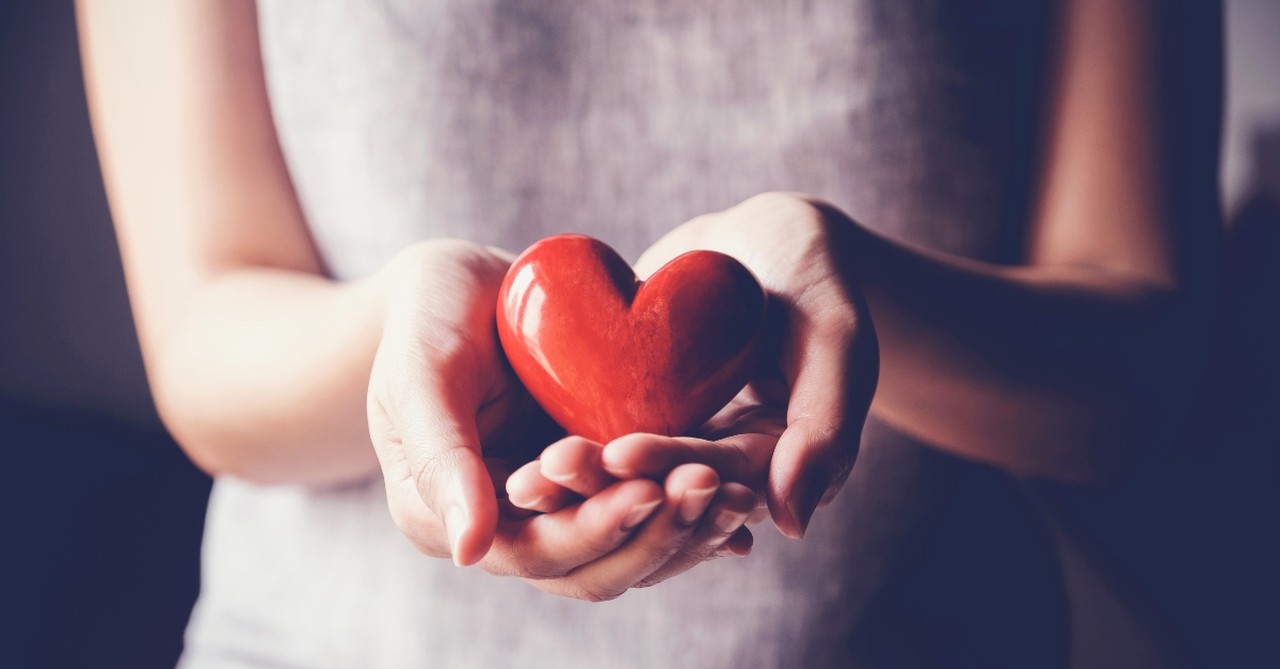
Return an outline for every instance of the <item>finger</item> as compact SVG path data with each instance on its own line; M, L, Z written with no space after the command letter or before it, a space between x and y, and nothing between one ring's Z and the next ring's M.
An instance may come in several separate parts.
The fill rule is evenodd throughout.
M498 512L495 488L481 455L480 439L474 418L480 403L480 393L471 386L451 382L444 368L437 367L422 370L421 382L409 384L398 405L395 419L401 438L405 461L422 501L431 512L444 523L453 560L460 566L473 564L483 557L491 545L496 529Z
M397 430L380 402L371 393L368 403L368 416L371 437L382 471L390 516L397 527L417 549L432 557L447 557L451 554L441 521L427 509L418 491L406 461L403 446Z
M717 554L722 557L746 557L751 553L753 546L754 538L752 533L744 526L736 532L723 544Z
M713 441L730 435L746 433L770 434L777 438L785 428L786 402L790 390L785 381L780 375L760 373L734 397L735 398L699 428L696 436Z
M603 601L615 598L668 562L693 531L712 500L719 486L719 479L714 470L703 465L692 464L679 466L668 476L664 488L667 501L624 546L569 573L566 578L546 584L544 588L562 595L593 601Z
M513 464L505 458L484 457L483 461L489 471L492 484L497 492L497 499L499 518L512 518L521 519L530 517L540 511L523 508L512 503L509 495L506 491L510 478L516 473L512 470Z
M651 480L622 481L576 505L521 521L502 524L490 555L485 558L485 568L494 573L537 579L557 578L616 549L635 533L636 528L647 520L661 504L664 498L662 489Z
M862 428L875 388L878 372L878 349L871 323L851 319L818 325L801 322L785 346L796 353L790 360L786 370L792 381L787 413L787 427L779 439L770 467L768 486L768 504L776 525L783 534L795 538L802 537L820 500L835 493L844 482L856 456Z
M505 486L509 501L515 506L523 509L545 513L550 513L564 508L581 498L571 490L544 477L538 461L533 461L525 464L507 478Z
M602 455L603 468L611 474L620 478L643 477L662 477L680 465L690 463L702 463L717 471L723 480L738 482L759 489L765 481L776 439L770 435L750 433L735 435L714 441L690 437L669 437L661 435L637 433L620 437L605 446Z
M590 497L616 482L617 478L609 474L604 468L601 461L602 444L577 436L568 436L554 443L545 449L539 459L542 476L584 497Z
M757 497L748 487L734 483L723 483L717 493L709 509L696 529L687 540L685 546L675 554L673 558L653 573L639 582L635 587L649 587L687 571L702 562L717 558L728 540L741 530L750 536L750 531L744 527L749 515L757 507Z

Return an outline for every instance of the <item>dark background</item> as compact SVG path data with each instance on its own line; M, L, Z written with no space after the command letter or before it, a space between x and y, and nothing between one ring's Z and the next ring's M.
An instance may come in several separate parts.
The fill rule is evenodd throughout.
M0 667L172 667L181 647L181 635L198 588L198 554L209 483L165 434L150 403L90 129L81 77L72 2L61 1L0 2L0 442L3 446L3 505L6 530L5 545L4 643L0 645Z
M171 667L181 648L181 633L198 589L198 550L209 480L192 466L163 431L149 400L85 106L71 1L0 1L0 442L4 449L3 506L11 533L6 539L5 636L0 667ZM1065 526L1060 533L1073 609L1075 666L1140 666L1152 638L1170 635L1204 666L1252 666L1277 626L1275 590L1257 575L1275 571L1274 544L1280 525L1273 502L1280 440L1276 314L1280 304L1280 80L1280 1L1233 0L1227 4L1228 100L1224 149L1224 194L1232 229L1229 273L1235 286L1223 312L1225 361L1217 371L1219 384L1205 399L1210 433L1171 467L1191 472L1111 493L1047 495ZM1119 558L1088 566L1091 552L1104 548ZM1143 606L1168 624L1144 624Z

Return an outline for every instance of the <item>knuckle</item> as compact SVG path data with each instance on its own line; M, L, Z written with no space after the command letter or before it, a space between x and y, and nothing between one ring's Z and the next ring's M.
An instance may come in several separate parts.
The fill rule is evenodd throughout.
M761 207L774 207L793 206L802 201L794 192L780 191L764 191L751 196L744 200L742 205Z
M448 369L474 360L476 347L473 337L463 329L452 327L434 327L422 340L419 354L424 362L437 369Z
M849 434L849 430L842 426L813 416L806 415L797 418L787 430L795 434L794 439L800 439L802 444L807 444L818 460L818 465L829 470L838 470L853 458L852 448L856 448L857 437Z
M811 443L823 444L832 447L838 446L838 440L841 434L840 428L829 421L812 416L803 416L794 423L808 438ZM836 447L831 450L838 450Z
M832 295L826 296L825 302L827 307L818 311L820 316L815 323L817 330L823 335L841 343L846 343L854 339L860 330L861 320L858 313L845 293L833 287Z
M701 542L697 544L687 544L679 549L674 557L676 562L681 563L695 564L702 562L714 557L714 544L719 543L722 539L718 536L706 542Z
M522 560L520 569L522 577L531 580L549 580L564 577L566 572L561 566L550 560L540 557L533 557Z
M847 474L856 456L859 441L859 437L849 425L835 425L827 420L805 415L793 420L782 437L792 447L799 447L808 452L808 462L805 466L810 470L823 472L827 481L832 482L843 479Z
M653 575L642 580L633 586L634 588L639 589L649 588L658 585L666 580L666 576Z
M517 574L522 578L532 581L546 581L564 577L567 572L560 563L548 557L543 551L539 550L535 543L527 533L523 531L515 534L511 539L510 552L515 560Z
M446 480L448 472L459 470L459 459L463 453L462 446L423 454L419 456L416 469L412 474L415 487L423 496L424 500L432 500L442 481ZM432 510L438 512L443 510L432 507Z
M604 555L614 550L617 546L617 541L605 535L598 533L592 533L582 538L587 550L593 555Z
M422 263L422 271L430 272L428 281L433 285L442 286L467 286L467 290L496 291L507 271L510 261L489 248L479 244L460 240L452 240L445 242L441 242L432 261ZM445 298L444 294L427 297L439 306L443 303L431 298Z
M580 584L575 594L576 598L591 603L601 603L614 600L621 596L625 591L593 584Z
M404 249L395 260L401 262L406 270L412 272L431 272L436 273L453 269L470 269L486 259L497 255L483 245L468 240L447 238L439 238L422 241Z
M822 217L822 209L814 198L800 193L779 191L768 191L753 196L744 201L740 206L750 210L756 210L767 213L772 217L792 222L799 220L820 221Z
M435 490L440 468L438 461L442 454L433 454L422 460L420 466L413 474L413 480L415 488L421 492Z

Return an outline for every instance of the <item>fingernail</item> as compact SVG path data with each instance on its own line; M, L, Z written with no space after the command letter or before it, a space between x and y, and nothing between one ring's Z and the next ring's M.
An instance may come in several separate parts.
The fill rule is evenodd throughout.
M605 467L606 471L615 478L624 480L629 479L640 478L634 469L615 467Z
M630 468L618 464L611 461L618 460L617 456L613 455L613 451L606 447L601 454L601 464L604 469L616 478L625 479L637 478L635 471Z
M508 495L508 501L515 506L524 509L532 509L542 504L546 500L546 496L539 496L526 500L521 500L514 496Z
M718 509L712 519L713 524L719 532L726 535L730 535L743 525L747 518L747 514L733 511L726 509Z
M681 522L686 525L693 525L705 511L716 491L716 487L701 489L695 489L686 492L678 507L677 514Z
M625 532L629 532L637 527L648 518L661 503L661 499L651 501L638 504L633 507L624 518L621 525L621 531Z
M540 472L544 477L553 482L558 483L563 485L573 483L577 477L575 473L571 472L567 473L563 472L552 472L544 469Z
M462 535L468 523L468 515L461 505L453 503L447 507L445 515L445 524L454 563L458 566L464 566L460 553Z

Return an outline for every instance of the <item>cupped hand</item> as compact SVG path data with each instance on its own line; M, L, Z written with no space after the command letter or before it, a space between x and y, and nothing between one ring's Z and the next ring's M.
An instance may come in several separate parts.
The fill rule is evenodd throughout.
M697 525L721 487L717 473L702 465L672 468L660 484L648 479L610 480L590 489L589 494L549 513L531 514L510 505L498 495L511 471L532 458L560 433L515 379L502 356L493 325L497 291L512 258L504 252L466 242L435 240L412 246L388 263L378 278L385 283L384 330L370 377L368 404L370 433L382 468L390 512L399 529L422 553L451 558L460 565L478 564L491 573L525 578L540 588L561 595L590 600L610 599L643 582L684 547L692 525ZM753 498L737 505L755 505Z
M632 481L653 479L664 482L662 506L623 550L580 571L578 577L589 576L597 591L615 596L629 588L653 586L716 557L749 555L753 538L745 523L758 507L757 496L746 485L722 480L717 470L698 462L680 463L646 478L629 477L622 480L605 470L601 457L604 446L581 437L569 436L548 447L537 460L515 471L506 483L511 503L520 508L553 515L585 498L587 504L612 487Z
M391 513L398 526L421 551L434 556L451 556L458 564L474 564L489 550L497 527L499 508L492 479L519 465L521 453L511 437L524 431L517 428L537 421L537 410L504 367L492 328L497 289L511 260L504 252L461 241L431 240L408 248L390 260L377 278L383 282L385 299L383 333L371 371L367 407L371 437L383 471Z
M816 507L839 491L853 463L878 377L879 355L875 333L856 281L849 245L854 243L854 223L831 205L799 195L771 193L757 196L727 210L695 218L664 236L639 259L636 270L643 278L679 254L696 249L710 249L734 256L756 275L770 296L767 331L759 372L742 392L705 426L698 438L673 438L654 435L631 435L608 444L601 455L605 470L620 478L658 475L686 462L700 462L715 468L725 480L743 483L763 492L775 524L787 536L802 536Z

